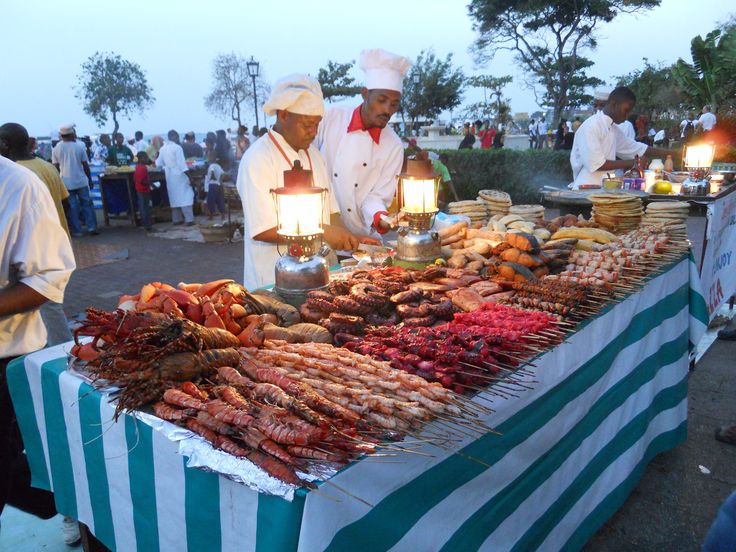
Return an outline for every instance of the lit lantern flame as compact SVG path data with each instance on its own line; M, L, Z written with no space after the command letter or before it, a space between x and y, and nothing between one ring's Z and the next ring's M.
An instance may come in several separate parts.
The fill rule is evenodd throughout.
M277 233L281 236L291 238L312 237L323 233L324 197L327 192L326 188L314 187L312 170L303 170L298 159L291 170L284 171L284 186L270 191L276 203L277 215Z
M714 157L715 147L711 145L698 145L696 146L687 146L685 157L685 166L688 168L710 168Z
M423 179L401 178L403 205L401 209L408 213L430 213L437 210L436 197L436 179Z
M437 200L439 178L435 174L431 162L427 160L408 160L406 171L399 176L401 203L401 210L409 214L434 213L438 211Z
M278 213L278 234L291 237L310 236L322 233L323 194L325 190L317 188L311 188L307 190L319 190L317 191L306 191L302 193L275 193Z

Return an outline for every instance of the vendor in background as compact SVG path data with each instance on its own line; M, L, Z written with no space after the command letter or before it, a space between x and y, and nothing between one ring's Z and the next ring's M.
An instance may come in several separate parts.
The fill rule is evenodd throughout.
M594 90L594 95L593 106L594 112L598 112L603 110L603 108L608 100L611 90L603 88L599 88Z
M64 291L75 265L70 241L62 226L48 190L35 174L4 157L0 157L0 237L3 247L0 254L0 514L7 503L46 520L56 515L53 494L31 486L31 474L24 451L24 446L9 393L6 367L13 358L41 349L47 342L47 333L39 311L39 306L50 300L59 303L63 303Z
M712 130L715 126L717 122L717 118L711 111L711 105L705 105L702 110L702 114L700 116L697 121L697 128L703 132L708 132Z
M324 226L324 239L333 248L339 250L355 250L360 243L379 243L374 239L356 236L341 226L335 196L332 192L325 162L317 147L312 144L324 112L323 97L319 83L307 75L290 75L278 81L263 108L268 116L276 116L276 122L271 131L251 145L241 160L237 180L237 185L244 211L244 285L250 290L274 283L274 266L279 258L276 209L270 191L283 186L284 171L292 169L297 160L304 169L313 171L314 186L328 188L329 194L326 209L332 216L331 223Z
M195 138L195 134L192 130L184 135L184 140L181 145L185 158L185 159L196 158L204 158L204 152L201 146L196 142Z
M134 135L134 140L135 138L134 145L138 152L147 150L149 144L143 137L142 131L136 131Z
M365 73L365 85L361 92L363 103L357 107L343 106L332 106L328 109L320 126L316 144L324 156L345 227L355 235L371 235L378 237L390 230L390 224L381 218L387 214L397 188L397 177L402 167L404 150L400 139L389 125L389 121L399 108L404 77L411 66L410 59L379 49L361 51L359 62L361 68Z
M180 144L179 134L174 130L169 130L168 135L168 141L160 150L156 162L156 166L164 169L168 196L172 214L172 221L174 225L179 225L184 223L188 226L195 226L193 210L194 193L186 172L188 168L186 164L183 150Z
M593 184L600 185L607 172L621 169L625 170L631 168L633 159L637 154L642 159L646 154L664 158L673 153L667 150L650 147L625 137L617 125L625 120L630 114L636 102L636 96L628 87L618 87L612 91L603 109L587 119L575 134L570 159L574 180L570 187L577 190L582 184ZM644 166L648 163L644 160Z
M128 148L129 148L133 155L133 157L136 157L138 153L138 149L135 145L135 139L134 135L129 135L127 139Z
M244 154L247 150L251 143L251 142L247 135L247 129L244 125L240 125L237 132L236 146L235 159L239 162Z
M108 165L122 166L133 165L134 154L126 144L125 146L123 134L118 132L114 136L114 144L108 150L107 161Z

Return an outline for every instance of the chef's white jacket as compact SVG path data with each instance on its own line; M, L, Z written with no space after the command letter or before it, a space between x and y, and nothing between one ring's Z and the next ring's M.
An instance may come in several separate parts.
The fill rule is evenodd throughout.
M355 108L347 106L333 106L328 108L320 125L316 143L325 158L330 177L340 210L342 220L349 231L357 235L370 235L381 238L372 227L375 213L387 210L392 201L397 189L397 177L401 170L403 159L403 147L400 139L389 125L381 130L379 144L375 143L367 131L356 131L348 133L347 130Z
M184 156L182 147L174 142L168 142L161 147L156 162L156 167L163 167L165 173L167 189L170 206L174 208L193 206L194 194L189 179L185 172L188 168Z
M66 285L75 266L73 253L67 234L60 224L59 217L48 189L32 171L0 156L0 244L0 290L21 282L53 302L62 303ZM0 359L29 353L45 346L47 333L38 308L34 310L0 318Z
M623 159L633 159L637 155L642 156L647 150L648 145L627 138L611 118L600 111L585 120L575 133L570 158L574 180L571 187L577 189L583 184L602 184L602 180L606 175L606 171L596 170L608 160Z
M329 222L329 213L337 213L338 209L334 194L330 192L330 184L325 163L318 149L313 144L308 148L309 156L305 150L295 151L278 132L271 130L271 134L276 139L291 163L288 162L266 134L250 146L241 159L237 179L237 186L242 202L244 214L244 286L251 290L273 284L275 280L275 264L282 253L286 253L288 247L252 239L257 235L277 226L276 204L269 190L283 186L283 172L290 169L294 161L298 159L304 169L310 169L310 161L315 186L328 189L328 196L325 200L325 222Z

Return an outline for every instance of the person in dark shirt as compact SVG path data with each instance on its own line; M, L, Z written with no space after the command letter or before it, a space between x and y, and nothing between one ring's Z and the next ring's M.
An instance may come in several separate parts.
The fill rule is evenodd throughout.
M109 165L120 166L132 165L134 156L129 147L125 145L123 133L116 133L114 136L115 144L108 148L107 162Z
M223 170L229 171L231 167L231 163L233 158L231 145L224 130L218 130L216 134L215 154L219 161L219 163Z
M204 152L201 146L196 142L195 137L195 133L190 131L185 134L183 143L181 144L184 154L184 158L200 158L204 157Z

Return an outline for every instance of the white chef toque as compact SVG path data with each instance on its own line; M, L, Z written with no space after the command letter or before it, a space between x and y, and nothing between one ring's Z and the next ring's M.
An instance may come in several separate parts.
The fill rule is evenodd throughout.
M608 101L611 91L610 89L602 88L598 88L594 90L594 100L597 101Z
M264 112L271 117L280 110L302 115L315 116L324 116L324 105L323 96L319 82L308 75L298 74L292 74L278 80L270 96L263 107Z
M391 90L402 92L404 77L412 66L412 62L408 58L391 53L379 48L361 51L359 62L359 66L365 73L365 87L370 90L377 89L382 89Z

